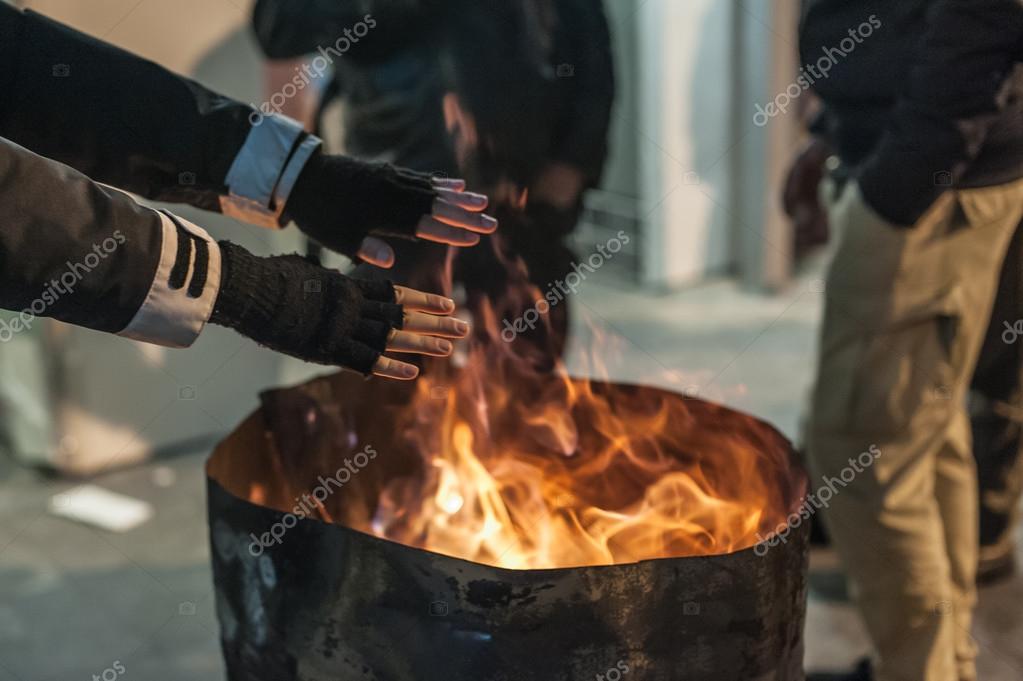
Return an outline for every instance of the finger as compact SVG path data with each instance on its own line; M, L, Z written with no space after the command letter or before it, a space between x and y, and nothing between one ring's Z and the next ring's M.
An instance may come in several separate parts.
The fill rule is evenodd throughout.
M461 207L448 202L440 197L434 202L433 217L452 226L465 228L475 232L487 234L494 232L498 226L498 221L493 217L480 213L473 213Z
M477 245L481 239L478 233L464 229L450 226L430 216L422 216L416 231L416 237L429 241L457 247L469 247Z
M405 331L397 331L392 333L386 349L391 352L411 353L439 357L448 357L453 351L453 344L448 340L437 337L421 335Z
M438 194L441 198L449 203L462 207L472 212L479 212L485 209L489 203L489 199L486 195L470 192L462 192L445 189L438 189Z
M404 306L406 312L424 312L436 315L448 315L455 311L455 304L453 300L444 296L427 293L401 286L395 286L395 303Z
M431 315L418 312L405 312L403 330L409 333L458 339L468 335L470 328L467 322L451 317Z
M413 365L383 356L380 356L373 367L373 371L374 375L399 380L411 380L417 377L419 373L419 368Z
M432 181L435 187L439 189L447 189L456 192L464 191L466 187L466 180L455 178L432 177Z
M385 242L374 237L366 237L361 244L357 255L366 262L375 266L383 268L390 268L394 265L395 259L395 255L393 249Z

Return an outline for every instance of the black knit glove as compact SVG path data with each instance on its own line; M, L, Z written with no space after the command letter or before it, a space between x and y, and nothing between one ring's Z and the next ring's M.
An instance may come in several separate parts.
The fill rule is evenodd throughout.
M371 374L377 360L384 351L391 331L403 327L403 307L395 303L395 290L389 281L370 282L352 279L338 272L320 267L297 255L259 257L230 242L220 242L222 257L221 287L209 322L233 329L266 347L310 362L348 367L364 374Z
M316 152L307 162L294 186L285 209L285 215L294 221L303 232L326 247L355 258L365 237L370 235L399 237L414 240L420 220L432 213L438 193L429 175L385 164L371 164L343 156L329 155Z

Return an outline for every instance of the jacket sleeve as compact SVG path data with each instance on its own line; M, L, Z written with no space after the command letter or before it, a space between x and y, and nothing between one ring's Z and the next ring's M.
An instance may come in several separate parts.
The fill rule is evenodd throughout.
M411 44L424 33L427 26L435 25L443 11L453 4L453 0L256 0L251 20L257 40L265 55L272 59L287 59L317 52L333 57L342 54L357 61L380 59ZM360 37L355 30L360 23L365 26Z
M187 203L267 226L278 226L285 201L306 160L320 141L304 133L298 123L234 101L155 64L34 13L0 4L0 136L71 166L95 180L128 190L151 199Z
M911 72L891 121L874 154L866 162L859 172L860 187L869 205L888 220L903 225L914 224L950 184L935 181L939 173L951 173L953 183L959 180L981 150L993 121L1010 104L1008 89L1023 40L1023 0L937 0L927 12L927 28L920 50L921 58Z
M36 316L50 317L72 324L171 347L186 347L194 341L210 316L220 285L220 253L218 245L205 231L180 218L140 206L126 194L95 183L72 168L37 155L0 136L0 307L18 313L0 320L0 343L31 326Z
M558 0L559 20L568 24L572 42L571 50L576 62L570 65L572 77L558 79L573 90L568 116L559 126L561 133L553 152L554 159L575 166L585 173L588 184L594 185L599 182L608 151L608 138L612 107L615 95L615 79L610 32L602 0Z

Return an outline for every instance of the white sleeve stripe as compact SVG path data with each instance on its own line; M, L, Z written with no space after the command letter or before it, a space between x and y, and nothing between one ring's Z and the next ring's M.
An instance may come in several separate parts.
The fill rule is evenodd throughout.
M225 180L231 194L253 201L268 209L271 205L274 188L304 128L296 121L283 115L271 115L263 118L251 128L245 141L232 163Z
M302 125L284 115L271 114L260 118L258 123L252 127L242 147L233 161L225 180L229 191L228 195L219 197L222 214L247 223L272 229L279 228L284 205L302 169L310 156L323 142L315 136L307 135L296 149L296 142L303 134Z
M187 347L194 342L210 317L220 287L221 257L219 247L209 234L197 226L177 216L161 213L162 231L161 255L155 276L146 298L130 323L118 334L136 340L171 347ZM193 238L205 242L208 255L205 282L201 292L189 284L198 276L195 270L199 250L193 243L189 251L188 269L185 287L171 288L171 274L178 259L179 228ZM196 298L189 293L200 293Z
M283 207L302 168L313 152L323 143L316 136L306 135L299 145L298 141L305 133L298 122L284 115L273 114L261 117L251 128L245 141L234 159L225 179L228 189L228 196L220 198L222 211L231 217L269 227L278 227Z

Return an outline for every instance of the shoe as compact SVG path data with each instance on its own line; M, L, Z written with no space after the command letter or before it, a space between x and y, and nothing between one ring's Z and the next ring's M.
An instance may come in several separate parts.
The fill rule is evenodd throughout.
M864 658L858 664L854 670L850 672L840 673L808 673L806 676L806 681L873 681L874 678L872 664L869 659Z

